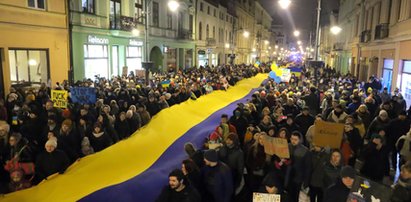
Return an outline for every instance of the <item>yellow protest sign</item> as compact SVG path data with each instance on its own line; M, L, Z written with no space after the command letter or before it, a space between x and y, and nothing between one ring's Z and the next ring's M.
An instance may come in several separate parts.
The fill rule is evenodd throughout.
M67 101L68 93L68 92L64 90L51 90L51 99L54 104L54 107L61 108L67 108L67 104L68 100Z
M277 194L260 193L254 192L253 195L253 202L280 202L281 200L281 195Z
M290 158L288 143L286 139L269 137L267 136L265 140L264 141L264 147L265 153L270 155L274 155L274 154L281 158Z
M344 130L344 125L330 122L320 121L316 121L315 126L315 131L313 139L313 144L317 146L324 147L336 148L340 148Z

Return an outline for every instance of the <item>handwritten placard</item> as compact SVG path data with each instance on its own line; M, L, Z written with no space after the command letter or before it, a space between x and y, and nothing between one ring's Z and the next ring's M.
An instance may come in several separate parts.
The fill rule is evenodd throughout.
M260 193L254 192L253 195L253 202L280 202L281 200L281 196L277 194Z
M270 155L274 155L274 154L281 158L290 158L288 143L286 139L269 137L267 136L265 140L264 141L264 147L265 153Z
M53 103L54 107L61 108L67 108L67 102L68 92L64 90L51 90L51 99Z
M336 148L340 148L344 130L344 125L340 124L322 121L317 121L315 124L315 132L313 138L313 144L317 146L324 147Z

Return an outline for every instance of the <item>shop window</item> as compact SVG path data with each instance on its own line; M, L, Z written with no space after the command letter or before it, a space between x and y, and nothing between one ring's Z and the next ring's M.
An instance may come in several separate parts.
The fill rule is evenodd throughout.
M142 65L142 47L140 46L128 46L126 52L126 63L129 71L138 70L143 70Z
M387 87L389 93L391 90L393 70L394 60L390 59L384 59L383 68L383 86L386 87Z
M45 9L46 2L44 1L46 0L28 0L28 7L39 9Z
M121 19L120 21L121 13L121 0L110 0L110 13L109 17L110 23L110 28L113 29L121 29Z
M96 77L103 77L108 78L109 73L108 62L108 49L107 45L91 45L86 44L84 47L85 70L85 76L86 78L90 78L92 79Z
M135 0L135 19L138 21L136 22L143 23L143 19L145 18L142 17L143 13L143 3L142 1L144 0Z
M94 13L94 0L82 0L82 11L88 13Z
M10 79L12 83L36 83L38 84L43 82L47 82L49 78L48 55L48 50L15 50L9 49L10 73Z

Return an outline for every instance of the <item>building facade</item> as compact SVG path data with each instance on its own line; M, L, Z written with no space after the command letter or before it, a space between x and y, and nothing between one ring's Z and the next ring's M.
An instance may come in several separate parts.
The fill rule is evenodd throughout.
M383 85L393 91L397 86L409 104L411 101L411 54L410 50L411 46L411 0L342 0L340 4L339 21L345 34L340 37L337 42L341 44L343 54L341 56L345 66L348 66L349 71L357 76L362 80L367 80L370 76L374 75L382 79Z
M57 0L22 0L18 1L12 0L2 0L0 3L0 82L0 94L8 93L10 85L38 85L41 83L50 83L61 82L68 79L69 63L69 48L68 43L69 39L67 11L67 1Z
M261 4L257 1L254 3L256 4L255 9L255 17L256 41L255 45L256 53L256 58L254 59L261 61L266 62L272 59L274 47L275 47L275 42L272 37L271 26L273 20L271 16L270 15Z
M194 65L194 56L195 44L193 39L195 22L195 10L193 1L182 1L180 6L176 12L172 12L168 7L166 1L156 0L150 0L146 2L142 0L73 0L70 8L71 14L72 36L73 51L74 71L74 79L79 80L85 78L93 78L97 76L109 78L115 75L127 74L131 72L139 74L143 71L142 63L147 54L150 61L154 61L154 69L157 71L165 71L172 69L190 67ZM144 17L145 3L148 3L148 43L145 45L145 22ZM149 46L146 54L145 46Z

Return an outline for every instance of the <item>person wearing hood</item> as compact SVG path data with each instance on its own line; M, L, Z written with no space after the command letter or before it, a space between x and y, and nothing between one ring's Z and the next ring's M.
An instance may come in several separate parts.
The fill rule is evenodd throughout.
M359 106L359 107L353 115L354 117L356 114L358 118L362 120L363 125L364 123L365 130L368 130L369 126L371 122L370 112L368 110L366 105L364 104L363 104Z
M90 139L91 145L94 149L95 152L98 152L108 147L113 144L113 142L109 135L104 129L100 123L95 123L91 135L89 135Z
M340 174L340 178L337 178L337 181L332 185L325 190L324 197L324 202L346 202L351 189L354 183L355 177L356 177L356 173L355 169L349 166L344 166L346 167L343 167Z
M235 195L238 195L244 186L244 179L243 174L245 165L244 160L244 156L243 152L240 147L239 143L239 139L237 135L238 134L230 133L226 139L225 142L224 146L220 148L218 152L219 154L219 159L223 162L228 165L231 170L233 182L234 182Z
M401 169L400 176L396 184L392 186L393 192L391 196L391 202L407 202L411 201L411 161L410 161L405 164L401 166Z

